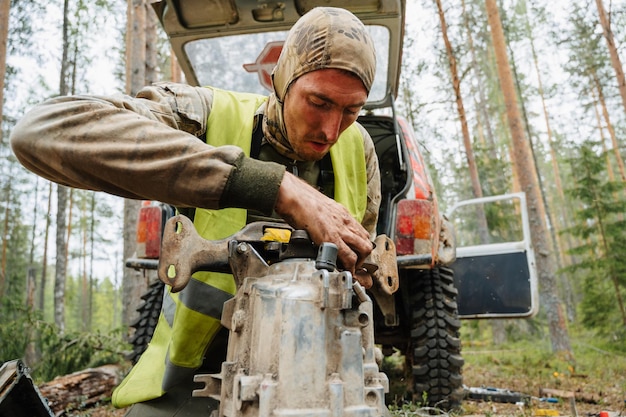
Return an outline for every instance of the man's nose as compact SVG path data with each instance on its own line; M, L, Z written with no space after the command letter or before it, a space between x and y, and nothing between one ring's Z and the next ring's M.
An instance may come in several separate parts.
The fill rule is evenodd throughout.
M336 112L331 112L333 113L326 115L329 117L325 117L323 123L323 131L325 135L327 142L333 145L338 139L342 122L342 115Z

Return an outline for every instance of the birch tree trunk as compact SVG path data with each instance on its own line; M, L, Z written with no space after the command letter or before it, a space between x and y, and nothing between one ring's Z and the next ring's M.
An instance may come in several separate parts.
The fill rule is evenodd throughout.
M506 106L508 124L511 134L515 170L521 186L527 197L532 239L535 252L539 279L545 304L553 351L564 354L573 359L566 322L560 300L557 295L554 255L548 243L549 239L544 217L540 216L543 210L538 182L529 143L524 134L520 112L518 105L515 87L507 55L504 35L496 0L486 0L486 7L495 55L499 79Z
M27 289L27 308L31 309L35 309L35 299L36 281L35 277L36 275L34 263L34 258L36 235L36 228L38 213L38 204L37 204L39 192L39 180L38 177L35 181L35 192L34 201L36 202L33 208L33 226L31 232L27 277L28 282Z
M55 274L54 297L54 322L61 332L64 332L65 326L65 306L64 302L67 265L67 251L65 238L66 226L66 213L68 193L67 187L61 185L57 185L57 204L56 227L56 253ZM69 22L68 18L69 8L69 0L64 0L63 25L63 47L60 78L60 85L59 92L61 96L67 95L69 91L68 81L69 59Z
M33 211L33 226L31 232L30 248L29 253L27 273L26 300L26 307L29 312L35 312L36 276L36 269L34 263L35 242L36 238L37 210L37 206L39 187L39 180L36 178L35 185L35 195L34 199L35 203ZM36 364L38 357L35 340L35 330L31 328L29 331L29 339L24 356L26 363L31 364Z
M96 197L95 192L91 192L90 203L90 223L89 242L90 246L89 253L89 289L88 312L88 327L91 331L93 321L94 277L94 262L95 254L94 250L95 242L95 223Z
M68 195L67 200L69 204L68 212L67 217L66 238L65 243L65 263L67 264L69 261L69 245L72 234L73 211L74 193L74 189L69 187L68 191Z
M80 209L81 215L81 220L80 222L82 239L81 250L82 263L81 272L81 284L80 313L84 319L81 321L82 331L90 331L89 324L90 320L89 311L90 296L89 289L89 280L87 264L88 256L87 243L88 245L88 224L87 217L86 196L82 196Z
M66 249L65 240L66 224L67 188L61 185L57 185L57 204L56 227L56 255L55 270L54 293L54 321L60 332L63 333L65 328L65 320L64 313L65 307L64 302L66 274Z
M38 304L38 310L43 314L44 309L45 305L45 290L47 269L48 255L48 242L50 226L50 222L52 205L52 192L53 190L52 183L49 183L48 188L48 202L46 216L46 222L44 235L42 263L42 268L40 278L40 282L39 286L40 288Z

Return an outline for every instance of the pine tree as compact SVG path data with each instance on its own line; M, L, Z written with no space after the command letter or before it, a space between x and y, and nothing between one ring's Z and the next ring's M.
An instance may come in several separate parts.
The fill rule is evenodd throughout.
M617 192L623 190L623 182L607 180L605 158L604 153L596 151L598 144L588 141L580 146L577 157L570 159L574 180L567 193L578 201L575 216L578 224L566 231L581 240L579 245L570 251L580 260L567 269L572 272L583 272L583 282L581 290L583 299L581 307L582 313L582 322L585 326L607 332L620 328L618 322L622 323L621 330L622 336L626 336L626 313L624 305L623 295L626 290L626 260L623 256L626 245L626 222L622 214L626 211L626 200Z

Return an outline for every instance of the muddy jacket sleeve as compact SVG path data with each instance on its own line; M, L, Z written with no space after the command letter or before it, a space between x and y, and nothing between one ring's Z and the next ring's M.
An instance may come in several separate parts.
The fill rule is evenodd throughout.
M259 161L245 157L240 148L233 146L211 147L198 138L205 133L213 96L210 89L170 83L165 83L145 88L134 98L121 95L113 97L84 96L60 97L49 100L35 107L21 119L12 132L11 143L14 153L24 166L35 173L55 182L68 186L105 192L127 198L157 200L181 207L197 207L214 209L227 207L254 208L268 213L272 212L285 169L277 163Z

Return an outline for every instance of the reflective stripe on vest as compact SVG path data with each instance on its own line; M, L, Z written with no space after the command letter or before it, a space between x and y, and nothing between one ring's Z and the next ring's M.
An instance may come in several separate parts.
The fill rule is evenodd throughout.
M228 274L203 272L194 274L188 286L180 292L172 294L167 287L158 324L149 346L129 374L113 393L112 401L115 406L121 407L159 397L170 388L190 377L202 363L205 351L220 328L220 319L223 303L236 292L233 276ZM213 146L237 145L249 156L255 113L267 97L250 94L228 92L214 88L213 106L207 124L207 143ZM367 179L362 136L357 126L351 125L330 150L335 180L335 200L343 204L356 219L362 220L367 204ZM228 208L220 210L197 209L194 218L195 228L202 237L209 240L223 239L241 229L246 224L247 212L243 209Z

